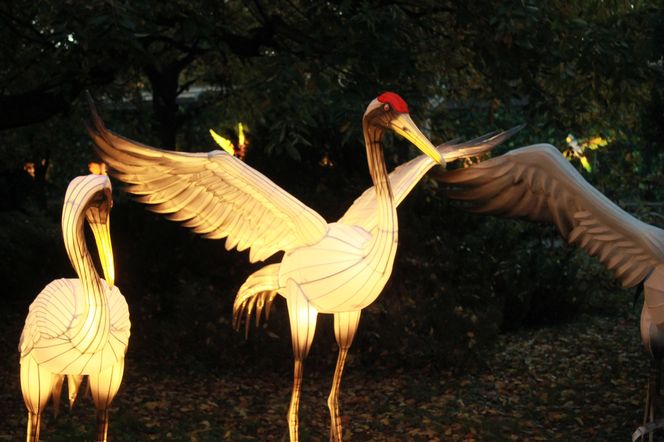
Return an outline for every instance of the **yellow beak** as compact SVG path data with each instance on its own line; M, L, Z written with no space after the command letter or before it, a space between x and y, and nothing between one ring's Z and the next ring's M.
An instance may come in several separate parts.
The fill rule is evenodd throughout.
M91 229L95 238L101 264L105 279L110 288L113 288L115 276L114 267L114 260L110 232L110 224L108 221L104 223L90 223Z
M444 167L446 163L438 151L424 134L419 129L412 120L409 115L404 113L405 114L400 114L390 122L390 128L395 132L414 144L420 150L442 166Z

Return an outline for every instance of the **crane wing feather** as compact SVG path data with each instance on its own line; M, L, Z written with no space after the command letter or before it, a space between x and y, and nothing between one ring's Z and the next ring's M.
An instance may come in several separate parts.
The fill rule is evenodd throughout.
M625 287L631 287L642 281L664 257L664 231L640 221L617 206L586 181L555 147L543 144L521 148L464 169L451 170L437 178L446 186L448 195L452 199L463 201L462 207L470 211L507 217L523 217L533 220L553 223L561 234L570 244L580 246L606 266Z
M111 168L116 178L130 185L127 190L134 195L139 202L147 204L152 211L166 215L171 220L186 221L185 225L207 238L227 238L226 248L237 247L241 250L251 247L250 260L254 261L265 259L279 251L316 243L322 238L327 229L327 224L321 216L242 161L222 151L214 151L207 153L193 153L175 152L153 148L120 136L107 129L93 108L93 127L88 130L99 155ZM280 232L279 236L271 235L276 231Z

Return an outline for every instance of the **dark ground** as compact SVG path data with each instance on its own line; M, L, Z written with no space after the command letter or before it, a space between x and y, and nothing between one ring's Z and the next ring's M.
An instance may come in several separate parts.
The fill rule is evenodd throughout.
M641 348L638 336L638 315L631 310L602 316L582 315L566 324L502 334L484 354L483 364L471 363L472 371L456 373L433 369L434 365L390 371L379 365L365 369L350 361L343 381L341 398L345 440L354 441L469 441L604 440L627 441L640 422L649 360ZM241 366L229 367L222 372L181 371L182 364L157 348L149 361L145 361L130 346L123 385L111 411L110 441L176 440L181 441L287 441L285 416L290 394L291 374L287 364L276 364L277 370ZM0 432L0 440L18 441L24 438L26 416L18 382L18 356L15 349L22 318L15 317L3 324L0 344L5 357L1 366L0 413L3 423ZM328 428L326 400L334 365L306 366L300 415L302 441L327 441ZM57 420L53 419L51 407L47 411L41 435L45 441L82 441L91 439L94 423L94 410L90 397L84 394L71 412L65 408ZM282 358L292 358L286 351Z

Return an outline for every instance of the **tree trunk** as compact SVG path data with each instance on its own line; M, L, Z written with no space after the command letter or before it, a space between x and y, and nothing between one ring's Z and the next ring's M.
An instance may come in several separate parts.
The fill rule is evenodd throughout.
M172 65L168 65L160 69L150 65L146 70L152 87L153 99L153 127L158 136L160 149L161 148L174 150L176 146L176 138L179 122L177 117L178 113L178 109L177 98L178 94L180 69Z

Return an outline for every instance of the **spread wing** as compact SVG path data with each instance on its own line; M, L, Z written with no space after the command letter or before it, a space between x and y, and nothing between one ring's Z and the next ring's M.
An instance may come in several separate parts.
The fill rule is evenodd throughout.
M118 179L132 185L126 190L138 196L136 200L149 205L151 211L166 214L170 220L182 221L184 226L205 237L215 239L227 237L226 246L228 250L236 247L240 251L250 248L250 258L252 262L265 259L277 252L315 243L321 239L326 232L327 224L321 216L242 161L222 151L214 151L207 153L182 153L152 148L115 134L107 129L93 107L93 128L88 129L100 156L114 171L113 175Z
M580 246L611 270L624 287L631 287L642 281L664 257L664 231L638 220L618 207L585 180L557 149L550 145L542 144L517 149L503 155L467 168L450 171L437 178L448 187L447 193L450 198L467 202L466 209L474 212L509 217L524 217L532 220L550 222L556 225L559 232L570 244Z
M427 155L423 154L395 168L389 175L390 184L392 189L395 205L399 205L427 172L437 163ZM524 126L518 126L507 131L489 133L464 143L456 144L456 139L436 147L447 163L460 158L481 155L507 139ZM376 226L377 202L374 185L365 191L354 202L339 221L341 223L360 226L371 232Z

